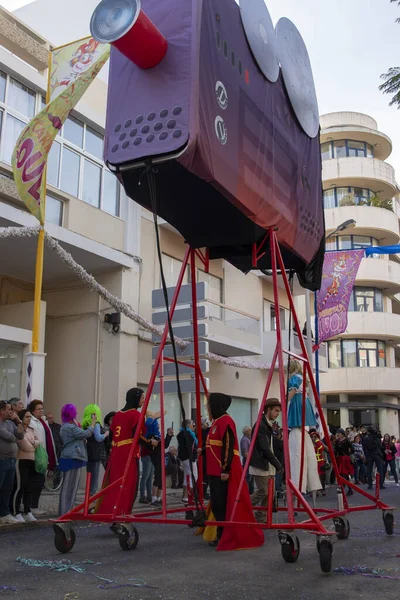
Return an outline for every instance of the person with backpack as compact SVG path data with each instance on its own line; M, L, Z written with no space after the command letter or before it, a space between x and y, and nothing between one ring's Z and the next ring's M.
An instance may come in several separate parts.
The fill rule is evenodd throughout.
M101 425L102 419L102 415L99 407L94 404L90 404L85 407L82 422L82 430L88 430L95 418L95 424L93 434L93 436L87 439L87 454L88 458L87 467L87 473L91 473L90 492L91 497L97 493L99 480L101 462L104 461L106 454L104 442L109 436L109 431L105 431Z
M385 434L383 440L382 444L383 464L383 473L386 473L389 468L395 481L397 487L399 487L399 481L396 469L396 458L395 460L397 450L395 444L392 442L389 434Z
M384 480L382 454L382 446L381 439L376 430L372 427L368 427L367 431L367 435L363 438L362 443L366 460L368 489L372 490L372 477L374 465L376 466L377 472L380 476L380 489L385 489Z

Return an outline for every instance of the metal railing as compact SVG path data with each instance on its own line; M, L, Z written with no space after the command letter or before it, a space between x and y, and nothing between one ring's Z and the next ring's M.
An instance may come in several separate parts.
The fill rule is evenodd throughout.
M260 336L260 318L227 306L214 301L209 300L205 303L209 309L209 319L222 322L224 324L228 327L253 335Z

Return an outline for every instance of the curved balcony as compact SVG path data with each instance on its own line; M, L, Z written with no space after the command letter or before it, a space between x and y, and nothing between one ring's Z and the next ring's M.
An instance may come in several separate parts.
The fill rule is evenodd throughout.
M339 112L328 113L320 116L320 124L322 130L335 127L348 126L364 127L369 129L376 130L378 126L376 121L371 117L363 113L348 111L341 111Z
M393 340L400 341L400 315L392 313L376 312L348 312L348 325L345 333L341 337L369 339L377 339L385 341Z
M380 193L383 199L392 199L396 192L396 184L395 173L393 167L387 163L375 158L347 157L338 159L331 159L323 161L322 177L324 190L334 187L351 186L371 189L375 193Z
M349 232L354 235L373 237L381 242L380 245L393 245L398 243L400 238L399 229L398 218L394 212L383 208L364 206L345 206L325 210L325 217L327 233L334 230L341 224L350 219L356 220L356 228Z
M381 367L373 368L356 368L351 368L329 369L327 373L321 373L320 380L322 394L354 393L359 395L363 392L367 393L371 393L372 389L375 393L381 393L397 395L400 388L400 368Z
M394 261L388 260L385 258L364 258L361 263L356 280L356 285L369 286L384 289L387 295L396 294L400 292L400 264Z

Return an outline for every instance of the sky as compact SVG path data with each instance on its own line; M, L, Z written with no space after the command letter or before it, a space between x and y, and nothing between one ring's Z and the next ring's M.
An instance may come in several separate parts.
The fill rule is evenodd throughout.
M400 24L395 24L395 19L400 16L400 6L387 0L267 0L267 5L275 24L283 16L290 18L302 33L310 55L318 97L320 114L345 110L367 113L378 121L378 128L392 138L394 150L388 161L396 169L397 179L400 182L400 110L389 106L389 96L384 96L378 89L381 74L385 72L392 66L400 66ZM27 4L27 0L0 0L1 4L8 10L13 10ZM65 0L66 11L69 0ZM57 42L55 35L52 41Z

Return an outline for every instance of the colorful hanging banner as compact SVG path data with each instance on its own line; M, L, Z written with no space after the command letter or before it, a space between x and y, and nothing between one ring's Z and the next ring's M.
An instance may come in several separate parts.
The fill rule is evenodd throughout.
M92 38L88 37L54 49L50 54L48 87L49 93L48 101L52 101L64 91L69 85L73 83L95 63L101 58L108 44L101 44Z
M45 221L45 202L46 192L45 169L49 152L56 136L72 110L76 105L109 58L110 50L110 45L100 45L89 38L90 40L75 42L63 48L63 53L57 55L57 69L53 68L50 72L50 80L49 84L51 101L39 114L35 116L23 131L17 141L12 158L12 165L16 187L21 198L29 210L39 221L43 225ZM75 69L79 63L79 75ZM78 57L80 62L75 62Z
M359 267L362 259L365 255L365 250L345 250L336 252L327 252L325 255L321 288L317 295L317 303L319 326L319 344L346 331L348 320L348 309L352 291Z

